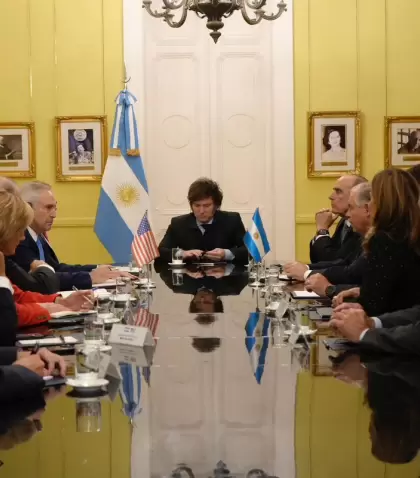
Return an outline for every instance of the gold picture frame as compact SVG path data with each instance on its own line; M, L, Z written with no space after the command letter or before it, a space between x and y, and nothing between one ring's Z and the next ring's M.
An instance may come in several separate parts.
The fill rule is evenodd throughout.
M35 126L34 122L0 122L0 176L19 178L34 178L36 175L36 161Z
M308 167L307 172L309 178L318 178L323 177L332 178L341 176L344 174L361 174L361 165L360 112L356 111L332 111L328 112L308 112ZM331 144L332 140L336 144Z
M56 143L57 164L56 165L56 180L60 182L71 182L80 181L100 182L103 174L107 152L107 116L61 116L55 117Z
M385 168L395 167L406 170L420 163L420 116L393 116L391 117L385 117L384 126L384 144L385 158L384 162Z

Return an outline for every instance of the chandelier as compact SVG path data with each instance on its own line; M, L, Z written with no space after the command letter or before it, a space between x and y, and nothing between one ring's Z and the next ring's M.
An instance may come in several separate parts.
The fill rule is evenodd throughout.
M279 18L286 9L286 3L282 0L277 5L277 12L273 13L266 13L265 8L267 0L163 0L162 12L154 11L151 9L152 0L143 0L143 6L150 15L156 18L162 18L171 28L180 28L185 22L187 17L188 11L192 11L196 13L198 17L207 19L207 28L212 30L210 34L216 44L221 34L219 30L223 28L224 24L221 18L229 18L236 10L240 10L245 21L250 25L255 25L259 23L263 20L275 20ZM178 10L181 12L179 20L174 19L174 12Z

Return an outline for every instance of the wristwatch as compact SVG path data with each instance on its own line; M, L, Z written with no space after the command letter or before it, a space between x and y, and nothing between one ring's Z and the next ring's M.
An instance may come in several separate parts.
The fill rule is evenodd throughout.
M317 233L318 237L320 235L329 235L329 230L327 229L319 229L318 231L317 229Z
M326 296L330 298L332 298L335 294L336 290L336 286L334 285L330 285L326 287L325 292Z

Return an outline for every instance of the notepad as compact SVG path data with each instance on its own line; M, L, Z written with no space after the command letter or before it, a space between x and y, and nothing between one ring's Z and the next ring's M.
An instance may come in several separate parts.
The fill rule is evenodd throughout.
M313 292L305 291L295 291L291 292L292 297L296 299L309 299L318 298L320 297L317 293Z
M74 317L83 315L94 314L97 312L93 310L79 311L72 311L68 310L70 311L64 311L54 312L50 314L52 318L53 318Z
M286 274L279 274L279 277L278 275L279 280L290 281L294 280Z
M34 346L38 344L41 346L67 345L72 345L78 343L79 341L78 339L72 336L63 336L61 337L49 337L35 340L31 339L27 340L20 340L17 344L21 346Z

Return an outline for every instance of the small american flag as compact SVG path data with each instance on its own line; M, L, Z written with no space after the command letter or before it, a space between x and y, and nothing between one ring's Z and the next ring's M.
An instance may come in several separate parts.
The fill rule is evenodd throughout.
M153 232L151 230L150 224L147 217L147 211L146 211L141 221L138 229L133 241L131 248L133 256L138 266L140 267L146 264L148 264L154 259L159 256L159 252L156 243Z
M159 314L150 313L148 309L141 308L138 312L135 324L137 326L148 327L156 341L156 334L157 328L159 321Z

